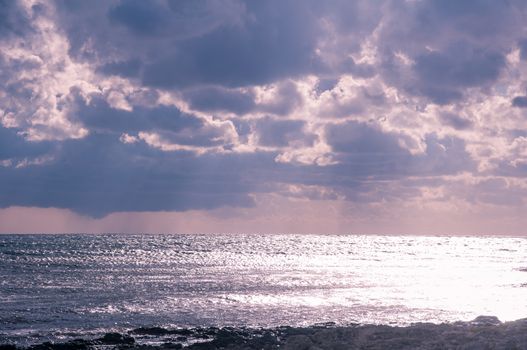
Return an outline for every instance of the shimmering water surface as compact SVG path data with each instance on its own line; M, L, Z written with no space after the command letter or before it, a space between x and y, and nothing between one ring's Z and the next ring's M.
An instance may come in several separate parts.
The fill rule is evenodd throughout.
M421 321L439 322L471 319L482 314L498 316L503 321L527 317L527 239L496 237L437 237L328 235L0 235L0 342L51 339L152 325L171 327L226 326L272 327L282 325L311 325L319 322L405 324Z

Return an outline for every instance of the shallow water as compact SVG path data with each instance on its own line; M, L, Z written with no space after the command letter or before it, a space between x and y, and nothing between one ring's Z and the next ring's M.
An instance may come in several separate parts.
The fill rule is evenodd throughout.
M227 326L271 327L283 325L309 325L320 322L402 324L421 321L436 322L472 319L480 314L496 315L503 321L527 317L527 239L499 237L457 237L328 235L0 235L0 342L13 341L20 343L98 334L111 330L121 331L140 326L158 325L166 327Z

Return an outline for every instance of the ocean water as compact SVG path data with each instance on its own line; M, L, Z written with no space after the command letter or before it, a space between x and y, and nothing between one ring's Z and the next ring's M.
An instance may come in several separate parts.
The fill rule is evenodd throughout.
M364 323L405 325L415 322L447 322L472 319L479 315L494 315L504 321L527 317L527 239L504 237L460 237L327 235L0 235L0 342L30 343L126 330L142 326L187 327L226 326L246 327L305 326L326 322L339 324Z

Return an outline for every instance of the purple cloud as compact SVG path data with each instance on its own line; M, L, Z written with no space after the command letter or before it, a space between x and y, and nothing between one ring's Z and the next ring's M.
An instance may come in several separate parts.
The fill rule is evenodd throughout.
M314 206L325 200L362 212L399 210L401 201L423 208L444 208L446 202L472 213L495 206L522 209L526 204L519 194L527 187L527 133L525 126L526 39L522 29L526 18L525 4L520 1L342 1L286 0L258 1L224 0L171 1L166 0L89 2L77 0L37 0L33 2L0 1L0 186L0 207L55 207L98 218L118 212L213 211L222 208L254 208L274 200L306 201Z

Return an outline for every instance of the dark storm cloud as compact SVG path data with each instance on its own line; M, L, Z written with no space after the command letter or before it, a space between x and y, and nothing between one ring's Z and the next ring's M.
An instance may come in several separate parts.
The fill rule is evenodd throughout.
M141 132L155 133L163 143L202 147L223 146L226 129L207 124L204 120L190 114L184 113L172 106L142 107L137 107L132 111L113 109L103 100L94 98L88 106L79 100L78 110L76 114L78 121L91 130L103 133L111 133L115 135L126 133L134 136Z
M97 71L102 74L107 75L113 75L125 77L133 77L138 75L141 67L141 62L136 59L129 59L131 60L124 61L110 62L98 67Z
M491 52L484 50L463 50L465 44L461 43L449 50L448 55L433 52L418 56L415 69L421 79L435 82L437 84L455 86L477 86L496 79L500 70L505 64L505 59L503 55L497 52Z
M464 42L453 43L439 51L424 51L409 57L414 61L411 67L412 76L407 76L396 63L397 59L392 52L386 58L383 64L383 69L388 80L397 86L398 85L414 95L427 97L431 102L441 105L450 103L461 99L466 89L474 87L484 88L496 81L506 64L505 51L501 52L497 50L471 46L471 44Z
M101 217L116 211L141 211L211 209L223 206L245 207L254 205L250 193L275 191L274 183L285 183L327 186L345 194L348 199L358 201L373 201L388 193L372 194L363 199L359 194L375 192L375 180L395 179L407 175L454 173L467 168L468 164L462 143L457 140L438 139L431 136L427 141L427 153L423 155L412 155L397 144L400 135L385 133L357 123L329 131L332 142L342 155L340 164L326 167L275 163L275 152L239 154L206 154L198 157L186 152L164 152L153 149L142 143L122 144L116 134L95 132L83 139L60 142L60 148L55 150L53 163L23 168L0 168L0 181L2 188L0 199L0 208L14 205L67 208L88 216ZM269 120L266 126L268 142L281 145L292 140L305 140L300 131L303 123L296 121L277 121L275 125Z
M130 133L136 133L142 131L154 131L158 130L171 131L180 131L184 129L196 130L204 126L203 121L191 115L183 113L178 109L174 107L163 106L153 107L137 107L132 111L122 110L111 108L105 100L94 98L89 105L85 105L82 101L78 101L78 110L76 116L80 122L91 130L108 131L119 133L125 132Z
M268 117L257 120L255 127L255 131L258 136L259 144L263 146L282 147L293 145L297 147L308 147L312 145L316 139L316 135L305 131L306 123L301 120L275 120Z
M468 88L478 87L484 88L495 82L506 65L505 57L516 44L518 29L523 21L524 3L515 1L501 2L481 0L482 1L448 1L394 2L390 8L393 12L388 16L379 41L379 46L383 58L382 71L384 76L390 83L415 95L427 97L432 103L447 104L460 100ZM397 61L396 54L405 54L412 61L409 72Z
M317 33L312 25L315 14L306 6L296 6L290 1L247 2L248 20L244 22L243 27L224 26L202 36L180 42L173 50L146 64L142 77L144 84L166 88L202 84L216 84L234 87L269 83L284 77L295 77L318 68L322 65L314 53L317 37Z
M41 156L52 150L54 146L52 142L27 142L22 136L17 133L20 131L15 128L5 128L0 126L0 160L17 159L28 157L36 157Z
M108 14L110 21L123 25L135 34L142 35L154 35L159 33L163 27L165 27L169 19L166 9L157 1L128 0L119 4L110 10Z
M119 142L117 138L107 134L94 134L82 140L64 142L53 163L48 165L17 169L0 167L0 181L3 185L0 197L0 206L5 207L13 205L68 208L85 215L100 217L115 211L141 211L211 209L224 205L241 206L252 206L252 200L247 194L253 185L242 180L240 171L255 160L226 156L214 155L197 158L181 153L167 153L151 149L143 144L125 145Z
M260 85L311 74L333 78L347 72L358 77L370 77L381 72L387 81L416 95L429 98L432 103L445 104L461 99L467 88L487 86L496 80L505 65L505 54L520 41L515 37L525 7L522 2L468 1L435 1L370 3L333 0L325 2L309 1L179 1L175 2L159 0L148 2L133 0L106 3L99 6L89 6L82 2L56 0L60 3L59 17L72 43L72 54L83 57L91 53L81 52L86 42L93 44L90 50L97 53L101 72L139 78L145 85L174 89L193 86L193 98L200 98L196 89L205 84L203 95L211 94L210 86L229 87ZM382 59L381 67L365 64L356 64L349 54L360 50L362 42L383 20L377 45ZM397 53L404 53L414 62L411 76L401 70L393 55ZM250 101L240 101L242 106L217 106L234 111L250 109ZM335 47L322 45L323 51L318 50L325 41L335 41ZM328 31L324 21L331 24L336 32ZM195 104L212 108L201 101ZM325 59L326 55L331 57L331 65Z
M277 90L273 99L268 102L257 103L255 93L251 89L243 91L215 86L206 86L184 90L181 95L192 109L207 112L229 112L241 115L252 112L261 112L283 116L288 115L293 109L301 104L302 98L294 84L289 81L277 83Z
M379 155L383 156L390 155L407 155L409 152L401 148L398 141L397 135L393 134L386 134L376 128L363 123L353 122L349 122L342 124L330 124L326 130L326 134L328 142L334 151L349 154L372 155L372 156Z
M30 23L29 19L23 12L20 6L16 1L8 0L0 0L0 40L4 38L12 35L16 35L20 36L25 34L30 28Z
M176 54L180 48L180 42L197 38L224 26L238 26L245 13L245 5L239 0L210 0L178 1L156 0L146 2L131 0L119 1L113 0L94 3L81 0L55 0L57 11L57 20L65 31L70 41L70 54L77 59L93 61L101 65L113 62L124 62L135 58L140 64L141 68L145 65Z
M454 128L454 129L463 130L468 129L473 126L473 124L471 120L463 118L455 114L449 113L442 113L440 116L440 120L445 124Z
M457 137L447 136L441 138L434 134L428 134L425 139L426 147L426 151L422 154L414 155L412 163L410 168L407 174L418 174L424 176L453 175L463 172L475 172L477 164L466 150L466 144L464 140Z
M317 83L316 88L316 92L319 94L323 93L323 92L332 90L337 84L339 80L340 79L334 78L321 78Z
M194 109L209 112L214 112L221 111L232 112L238 114L244 114L253 110L256 106L254 93L248 92L242 92L234 90L210 86L212 87L206 87L187 90L183 92L183 98L189 103L191 108Z
M428 1L413 1L404 2L394 1L388 2L389 10L385 19L386 26L383 30L384 45L394 48L399 45L406 51L424 49L426 45L434 45L448 43L460 38L467 38L469 46L497 47L504 48L510 45L518 34L518 27L521 26L523 13L526 4L522 1L515 1L469 0L465 1L447 0L430 0ZM498 40L505 39L502 43Z
M259 106L259 110L269 113L280 115L286 115L290 113L294 108L301 104L302 98L298 91L296 87L292 82L286 81L278 84L276 95L272 102L267 103Z
M277 184L322 185L345 197L356 202L413 195L417 189L408 185L404 193L376 185L376 181L477 172L475 161L468 155L464 139L431 133L416 136L419 132L394 122L388 126L401 131L387 132L378 125L384 117L369 114L372 107L390 109L394 94L402 105L415 98L420 103L450 104L460 102L474 90L483 91L496 82L507 68L506 56L519 47L521 59L525 59L527 47L523 32L524 3L513 1L343 1L285 0L253 1L226 0L148 1L133 0L113 1L56 0L57 8L52 21L69 40L69 58L96 73L89 89L89 104L76 99L67 118L85 127L90 134L84 139L48 142L27 142L13 129L0 128L0 160L53 155L52 162L22 168L0 167L0 207L15 205L66 208L95 217L118 211L140 211L210 209L226 205L246 207L253 205L252 193L275 191ZM32 101L33 91L16 79L43 57L17 58L7 66L7 58L0 55L0 76L5 84L2 92L21 101ZM100 88L97 81L114 75L130 79L130 90L152 91L148 103L126 96L134 110L113 109L102 97L109 85ZM331 148L327 156L338 163L325 166L276 163L275 159L286 149L300 151L313 147L320 136ZM28 35L31 21L14 1L0 0L0 39ZM334 89L344 73L352 76L358 93L342 97L336 91L331 111L318 100L322 92ZM167 144L218 149L222 152L161 151L139 137L139 132L151 132ZM440 114L438 118L448 132L476 128L466 114ZM199 112L221 119L227 127L234 126L239 140L224 138L225 130L197 117ZM155 105L162 93L172 96L196 114L186 113L173 106ZM527 172L526 166L503 161L498 172L519 176ZM319 81L314 92L305 91L306 81L296 81L309 76ZM57 83L53 71L32 85ZM511 102L514 107L527 107L526 96L515 96ZM336 125L317 118L318 114L345 121ZM16 112L16 102L3 109L1 116ZM131 143L125 144L118 140L122 133L130 133ZM324 131L318 135L311 131L306 119ZM53 67L41 66L63 73L63 60ZM373 121L368 124L345 120L350 117ZM18 123L40 127L29 118ZM246 147L236 154L234 142ZM492 191L500 191L500 186L485 185ZM270 151L253 151L254 144ZM360 61L362 49L370 59ZM64 98L58 105L72 102ZM314 109L314 115L302 115Z
M364 64L356 64L349 54L359 50L361 39L374 30L380 19L380 8L363 2L353 4L337 0L327 2L288 0L255 1L221 0L170 1L160 0L146 2L135 0L107 2L96 6L88 6L85 2L56 0L59 5L59 19L72 43L71 52L75 57L99 61L101 71L107 71L129 77L134 73L145 85L173 89L191 86L210 85L233 87L259 85L310 74L327 73L333 75L350 73L365 77L375 74L374 67ZM323 52L317 51L321 42L333 35L324 29L323 18L336 23L336 28L355 40L348 40L345 45L325 48ZM330 67L324 60L325 55L330 53L339 58L339 62L333 62ZM85 50L87 42L91 50Z
M384 178L399 178L410 175L422 176L455 174L462 171L474 170L475 163L465 149L465 144L463 140L451 137L439 138L433 134L428 134L425 140L426 148L424 153L413 154L401 144L412 144L412 140L407 136L403 134L383 132L375 127L366 124L354 122L348 122L343 124L329 125L326 131L326 137L329 144L337 154L337 158L341 163L334 167L351 176L366 176Z
M516 107L525 108L527 107L527 96L517 96L512 99L512 105Z
M460 28L463 32L475 37L493 37L509 30L515 26L515 21L519 19L515 15L514 11L520 10L523 6L522 1L509 1L477 0L458 1L454 0L431 0L418 5L421 23L425 25L427 20L434 27L442 23L447 22Z
M438 104L442 104L450 102L461 97L461 92L463 88L476 86L482 86L488 83L496 80L501 70L505 65L505 58L503 53L489 51L482 49L466 49L466 43L459 43L450 47L442 53L434 52L425 53L416 57L416 62L414 68L420 83L416 86L417 90Z
M518 45L520 49L520 58L524 60L527 59L527 39L523 38L519 40Z
M341 186L345 188L351 186L352 188L360 185L360 181L366 178L377 179L398 179L407 173L413 158L409 151L401 147L399 143L399 135L392 133L385 133L378 129L366 124L354 122L330 125L326 129L326 140L336 154L336 158L339 162L334 168L334 172L342 182ZM349 190L345 190L348 197L353 197Z

